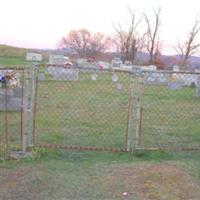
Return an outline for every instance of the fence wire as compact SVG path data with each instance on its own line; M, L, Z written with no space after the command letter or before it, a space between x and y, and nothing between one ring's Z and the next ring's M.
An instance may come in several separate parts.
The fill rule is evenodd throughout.
M142 111L141 119L140 142L140 147L147 148L176 149L200 149L200 81L200 77L198 73L176 72L164 72L143 72L141 84L142 84L142 89L140 99Z
M61 144L65 146L91 147L104 148L112 148L125 149L127 144L126 140L127 132L127 116L129 105L130 83L130 73L111 72L88 68L75 69L60 67L54 67L50 66L46 68L40 68L38 76L36 96L35 132L36 144Z

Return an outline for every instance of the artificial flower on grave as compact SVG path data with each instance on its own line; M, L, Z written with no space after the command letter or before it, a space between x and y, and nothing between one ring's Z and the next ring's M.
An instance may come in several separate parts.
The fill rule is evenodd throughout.
M0 74L0 87L4 87L6 83L6 81L5 76L1 76Z
M5 86L9 88L15 88L20 86L20 82L18 76L17 78L17 74L13 71L8 71L10 72L6 72L5 75L0 75L0 79L1 87L5 87Z

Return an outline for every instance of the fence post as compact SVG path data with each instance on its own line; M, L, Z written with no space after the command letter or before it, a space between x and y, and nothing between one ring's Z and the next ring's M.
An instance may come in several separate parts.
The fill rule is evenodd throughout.
M135 140L136 139L135 146L136 150L140 145L141 137L141 129L142 115L142 108L140 104L136 114L136 136Z
M129 91L129 100L128 105L129 103L128 108L128 122L127 129L126 144L126 150L129 151L130 151L131 143L131 136L132 124L132 120L133 104L133 93L132 80L131 80Z
M197 75L197 84L196 91L197 97L200 97L200 75Z
M33 113L34 108L35 94L36 76L36 69L34 65L26 65L24 71L24 86L23 113L23 146L22 144L23 151L26 151L26 148L32 146L33 144L33 123L34 111Z
M133 151L139 147L141 138L141 131L142 113L142 107L141 98L143 91L143 73L140 67L136 66L137 67L133 67L133 72L132 70L133 75L134 85L133 92L134 106L133 108L135 116L134 118L135 142L133 145L132 151Z

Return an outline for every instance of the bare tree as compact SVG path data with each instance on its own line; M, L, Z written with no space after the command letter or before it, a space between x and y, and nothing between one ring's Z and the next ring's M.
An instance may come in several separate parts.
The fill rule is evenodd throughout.
M150 17L145 14L144 12L144 16L147 26L147 33L146 31L147 39L147 50L149 53L149 63L152 64L154 63L154 57L156 50L157 52L157 47L159 43L159 29L161 25L161 10L160 8L156 10L153 10L154 16L154 21L155 19L154 25L151 21Z
M116 33L114 36L113 41L116 47L117 47L117 51L121 54L121 57L123 62L127 60L131 62L133 64L136 57L136 55L139 49L142 47L141 42L142 41L137 30L137 28L140 23L142 19L142 18L136 21L135 13L133 13L129 8L129 11L131 15L131 20L128 30L123 29L120 23L119 22L118 26L114 25L113 26Z
M108 47L109 43L109 39L101 33L96 33L92 34L91 32L86 29L82 29L78 30L73 30L69 32L66 36L62 38L62 40L59 46L71 48L73 50L81 57L82 57L86 58L91 56L94 57L98 55L100 53L105 51Z
M180 63L180 65L184 71L187 66L189 61L189 59L192 55L196 53L196 52L200 46L200 43L196 41L196 38L199 33L200 29L200 22L197 18L195 21L195 22L192 27L191 31L189 32L187 40L182 45L179 40L175 49L177 51L181 58Z
M91 57L95 57L106 51L111 45L111 40L108 36L107 38L103 33L97 32L99 33L94 33L90 39L89 44L90 42L90 45L89 52L88 52Z

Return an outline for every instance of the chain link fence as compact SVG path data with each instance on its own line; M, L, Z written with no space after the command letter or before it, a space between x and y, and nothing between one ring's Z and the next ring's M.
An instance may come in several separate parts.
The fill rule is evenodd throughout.
M81 149L87 148L104 149L102 150L127 149L127 131L130 86L131 73L113 72L102 70L95 68L66 68L62 66L49 66L46 68L41 68L39 69L36 93L35 129L34 132L35 144L59 144L70 148L77 147Z
M153 148L164 149L171 149L191 150L200 149L200 73L182 72L176 72L156 71L154 72L143 72L141 77L140 84L140 123L138 147L149 149Z
M0 93L0 141L1 149L9 145L21 148L26 141L37 146L50 147L64 147L74 149L111 150L116 151L120 150L143 149L195 150L200 148L200 74L189 72L155 71L129 70L104 70L96 68L66 68L66 66L49 66L36 67L36 73L32 74L27 74L27 78L24 81L24 69L0 69L1 82ZM18 80L17 85L4 84L3 76L14 74L14 80ZM32 133L30 138L28 133Z

